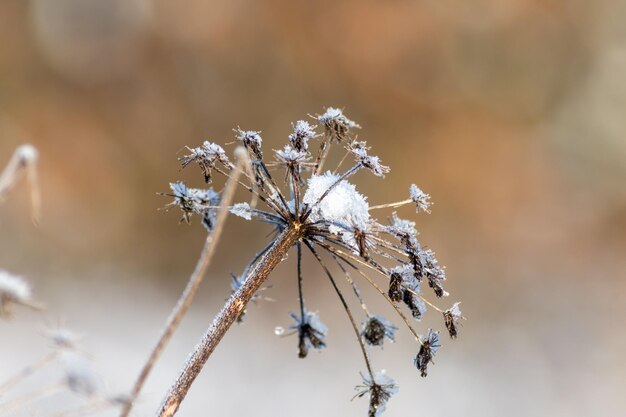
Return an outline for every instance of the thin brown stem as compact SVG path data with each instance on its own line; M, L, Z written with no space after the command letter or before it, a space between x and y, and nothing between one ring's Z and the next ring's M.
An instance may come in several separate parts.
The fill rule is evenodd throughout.
M121 411L120 417L127 417L149 374L188 310L210 264L224 227L225 221L229 212L229 207L233 199L241 170L235 169L229 178L222 193L220 205L214 230L207 237L199 259L186 287L168 318L164 329L156 344L153 348L137 379L134 384L128 399ZM246 163L247 154L241 147L235 151L238 158L236 168L240 168Z
M169 389L157 413L158 417L172 417L177 411L199 373L214 350L221 341L227 331L240 315L255 293L265 281L273 270L282 260L292 246L301 238L302 230L298 225L291 225L276 238L273 246L254 264L240 288L232 295L215 318L186 362L181 372L174 383Z
M4 392L6 392L36 372L52 362L58 357L61 351L57 349L50 352L33 364L24 368L17 374L12 377L3 383L0 387L0 395Z

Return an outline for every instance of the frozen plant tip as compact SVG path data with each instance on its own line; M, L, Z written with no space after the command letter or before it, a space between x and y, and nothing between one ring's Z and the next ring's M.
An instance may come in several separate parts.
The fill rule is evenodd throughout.
M243 202L231 205L222 199L220 206L232 214L247 220L256 220L271 226L270 241L250 261L233 282L231 295L190 356L179 376L166 395L157 415L170 416L175 414L196 377L231 325L241 321L248 303L258 297L257 293L276 266L286 259L289 252L295 249L298 313L289 313L294 322L287 330L275 328L278 335L298 335L297 356L305 359L311 349L321 350L327 345L328 331L317 315L307 308L304 295L306 284L302 266L303 252L308 252L318 264L345 312L367 369L359 396L370 395L369 416L377 416L383 411L390 396L398 390L396 384L383 373L375 373L369 353L370 347L381 347L385 340L393 341L397 328L392 322L369 310L359 288L359 284L370 285L388 303L420 347L415 363L421 376L426 376L428 366L440 345L439 333L431 330L426 337L419 336L410 317L419 320L426 314L426 305L443 315L445 328L456 330L460 314L456 305L447 310L437 307L421 290L430 287L438 299L448 295L443 286L446 276L433 251L423 247L419 240L415 222L392 212L380 220L373 215L378 210L414 204L418 213L430 211L430 195L411 185L406 196L398 202L372 205L355 184L356 177L368 173L372 181L381 181L390 170L370 149L366 142L357 140L353 133L359 126L337 108L330 107L314 118L323 130L319 135L309 122L300 120L294 123L286 145L273 152L271 161L264 161L263 142L258 131L235 130L236 142L242 145L250 164L243 169L227 163L221 152L209 153L206 144L191 153L183 162L200 164L203 172L218 173L231 182L236 174L242 177L237 182L260 206ZM181 207L185 218L214 209L215 204L198 197L198 191L178 185L171 189L175 204ZM340 149L340 163L331 169L325 168L331 149ZM362 310L359 317L352 310L345 294L346 287L350 289ZM350 155L355 159L351 166L340 168Z

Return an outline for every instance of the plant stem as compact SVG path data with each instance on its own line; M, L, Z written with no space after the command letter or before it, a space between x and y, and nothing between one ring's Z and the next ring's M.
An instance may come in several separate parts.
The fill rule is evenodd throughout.
M189 357L177 379L168 391L157 414L160 417L171 417L176 413L194 381L201 371L204 365L229 328L242 312L255 293L265 281L273 270L282 260L292 246L301 238L302 232L298 224L288 226L275 240L271 247L250 270L243 284L228 300Z
M186 287L169 317L162 333L152 350L137 379L126 402L121 411L120 417L127 417L148 376L162 352L176 330L191 304L215 252L216 247L222 232L224 224L229 212L229 207L233 199L241 169L234 169L225 186L222 195L214 229L207 237L199 259ZM237 168L247 163L247 154L243 148L235 150L237 158Z

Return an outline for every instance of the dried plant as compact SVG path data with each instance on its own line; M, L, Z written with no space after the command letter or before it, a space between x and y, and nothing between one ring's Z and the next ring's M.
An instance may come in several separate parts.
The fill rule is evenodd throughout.
M84 351L80 346L80 337L63 326L46 330L46 337L50 345L48 353L28 365L5 381L0 381L0 416L48 415L55 417L80 417L119 406L128 402L125 397L104 395L101 391L97 376L92 369ZM30 185L33 219L37 224L40 217L40 201L37 180L37 168L38 152L32 145L21 145L15 152L9 163L0 176L0 202L25 174ZM13 308L18 305L29 307L38 311L44 310L42 306L34 297L31 285L23 278L0 269L0 319L10 320L13 316ZM15 393L16 388L52 364L61 365L61 375L52 381L43 380L38 388L25 394ZM76 407L50 413L43 410L47 404L46 400L61 393L74 393L82 400Z
M246 220L257 220L272 226L274 232L271 240L250 262L233 286L233 293L189 357L177 379L168 391L157 414L162 417L174 415L209 357L231 325L242 318L248 303L258 297L257 293L270 274L293 247L296 251L299 312L289 314L295 322L286 329L276 328L279 335L298 334L297 353L300 358L306 357L310 349L323 349L326 345L327 330L317 313L306 308L303 294L302 253L304 248L318 261L346 312L364 359L366 371L357 396L369 395L369 416L379 416L392 394L397 391L397 384L383 372L374 372L368 352L367 346L382 346L385 340L393 341L396 327L382 316L370 313L351 272L378 291L389 303L418 344L418 352L413 362L423 377L440 344L439 333L429 328L426 336L420 336L401 307L405 306L415 320L421 320L428 305L441 314L451 338L455 339L462 316L457 303L447 310L440 309L421 292L425 282L438 299L449 295L442 286L446 278L445 270L438 262L433 251L423 248L418 240L414 222L399 218L394 211L387 222L378 222L371 212L413 204L418 212L430 212L430 196L414 185L409 186L408 198L395 203L372 206L348 179L358 172L365 171L382 178L389 170L364 142L355 140L354 130L361 127L337 108L328 108L322 115L311 116L322 126L323 134L318 134L315 126L306 121L297 121L283 149L274 151L272 162L265 160L260 132L235 129L237 140L245 150L249 163L232 164L221 146L207 141L180 159L184 168L195 163L200 169L206 183L211 183L216 174L224 176L232 186L235 182L252 194L251 202L231 204L223 192L221 196L212 189L194 189L180 182L171 184L172 204L181 208L185 222L198 215L209 232L208 240L217 241L215 224L221 227L220 217L226 210ZM364 313L361 329L337 281L337 273L331 270L329 263L335 264L352 289ZM338 166L332 171L322 172L331 148L341 149L345 152ZM197 284L209 263L200 261L191 281ZM354 159L352 166L339 175L339 168L348 159ZM135 398L146 375L142 375L130 399ZM311 140L320 140L317 151L311 152ZM165 330L169 338L173 330L171 318ZM191 302L184 293L180 303ZM173 315L180 319L178 306ZM284 171L281 175L272 174L278 170ZM264 208L256 208L258 200ZM133 403L129 400L127 413ZM216 221L215 210L219 210Z

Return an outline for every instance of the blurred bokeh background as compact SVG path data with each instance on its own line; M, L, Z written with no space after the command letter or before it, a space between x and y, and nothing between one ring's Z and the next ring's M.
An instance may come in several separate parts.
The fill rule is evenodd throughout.
M422 241L436 250L448 273L449 303L459 300L468 319L455 342L446 338L427 379L420 379L411 362L418 348L405 331L395 343L374 355L375 366L386 369L402 387L389 404L387 416L622 416L626 381L626 281L626 3L616 0L376 1L300 1L2 0L0 8L0 167L5 165L16 146L27 141L39 148L43 214L39 228L31 225L26 186L18 187L0 207L0 267L25 276L48 309L42 314L20 309L13 321L0 323L0 381L44 353L48 347L42 329L61 321L80 335L106 390L114 394L128 390L196 261L205 233L198 223L178 225L179 213L159 211L169 200L155 194L179 178L200 187L202 181L196 169L180 172L177 160L181 148L209 139L222 144L233 141L232 127L262 130L266 149L283 146L293 121L335 105L363 126L360 135L393 170L384 181L362 174L355 183L375 204L403 198L413 181L434 197L433 214L415 216ZM181 416L365 416L366 400L350 401L363 366L349 325L319 267L307 259L305 284L308 303L330 325L329 348L304 360L296 359L296 339L275 337L273 327L290 323L287 312L297 307L293 257L272 274L270 296L278 301L251 307L247 322L234 328L219 347L181 409ZM266 240L267 228L231 217L214 262L191 311L146 386L134 416L151 416L187 355L229 293L229 271L238 272ZM390 318L392 312L376 297L368 297L373 308ZM423 332L440 318L434 313L417 327Z

